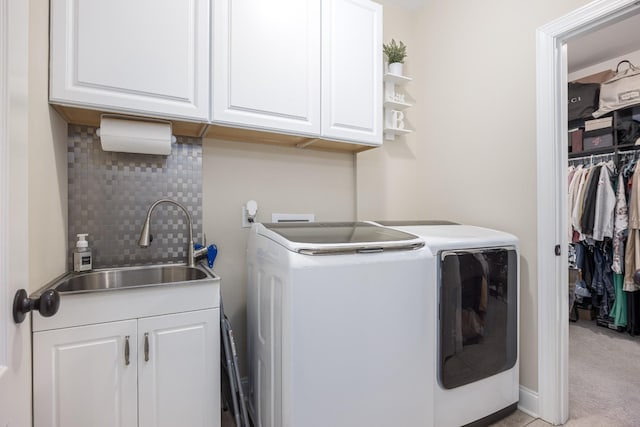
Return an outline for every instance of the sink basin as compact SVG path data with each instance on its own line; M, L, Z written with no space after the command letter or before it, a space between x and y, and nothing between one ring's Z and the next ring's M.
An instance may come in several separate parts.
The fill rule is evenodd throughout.
M165 315L169 313L178 313L210 309L220 306L220 279L203 261L192 267L182 264L170 264L98 269L91 272L77 273L67 273L51 281L30 296L37 299L43 292L54 289L60 293L60 309L53 317L44 317L36 312L32 317L32 331L37 332L91 324Z
M98 291L137 287L154 286L172 283L196 281L211 279L211 275L197 267L190 267L182 265L162 265L160 266L146 266L99 270L86 273L69 273L58 280L48 289L54 289L61 293Z

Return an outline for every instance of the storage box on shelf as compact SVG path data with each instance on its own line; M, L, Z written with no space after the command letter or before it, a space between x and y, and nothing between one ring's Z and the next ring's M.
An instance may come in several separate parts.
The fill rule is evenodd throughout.
M584 129L580 128L569 129L569 136L568 140L569 144L569 153L581 153L583 150L583 137Z
M583 144L583 148L585 151L589 151L613 146L613 116L607 116L602 118L585 120L584 123Z
M613 146L613 131L611 127L608 128L598 129L597 130L585 131L583 135L583 147L584 151L591 151L597 149Z
M608 113L607 116L597 119L576 120L569 122L569 133L568 138L569 158L581 157L587 155L594 155L611 153L615 155L621 152L640 149L640 145L636 145L636 141L640 136L640 131L636 131L637 135L621 130L622 127L629 130L640 125L640 104ZM632 125L633 120L639 125ZM622 124L628 122L628 127Z
M404 115L404 110L413 105L404 101L404 93L397 91L397 88L413 80L411 78L386 72L384 76L384 130L385 140L394 140L397 135L405 135L413 131L405 128Z

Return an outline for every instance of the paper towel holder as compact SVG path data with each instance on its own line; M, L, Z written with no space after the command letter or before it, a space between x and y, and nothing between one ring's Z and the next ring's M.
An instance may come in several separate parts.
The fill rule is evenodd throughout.
M173 134L171 121L109 114L101 114L100 119L100 127L96 129L96 135L100 138L103 151L110 151L145 154L166 155L171 154L171 144L176 142L177 138ZM103 127L108 130L106 135Z

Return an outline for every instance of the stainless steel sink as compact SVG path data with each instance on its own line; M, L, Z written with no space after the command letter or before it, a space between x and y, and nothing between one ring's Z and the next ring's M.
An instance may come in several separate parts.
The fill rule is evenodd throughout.
M211 279L213 275L206 272L201 268L182 265L160 265L98 270L86 273L70 273L58 279L47 288L56 290L61 293L101 291L126 288L163 285L172 283L198 281Z

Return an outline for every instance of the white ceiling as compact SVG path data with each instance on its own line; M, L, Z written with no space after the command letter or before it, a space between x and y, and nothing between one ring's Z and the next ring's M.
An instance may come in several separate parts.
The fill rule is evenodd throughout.
M640 50L640 13L625 20L572 40L567 43L568 67L569 73L627 54L634 51Z

